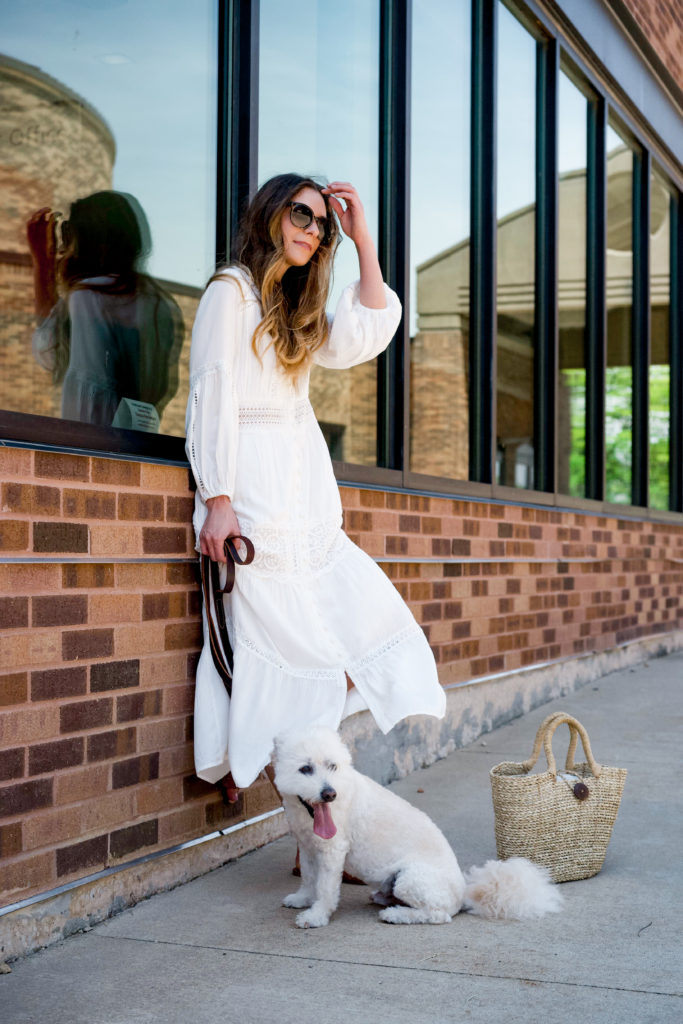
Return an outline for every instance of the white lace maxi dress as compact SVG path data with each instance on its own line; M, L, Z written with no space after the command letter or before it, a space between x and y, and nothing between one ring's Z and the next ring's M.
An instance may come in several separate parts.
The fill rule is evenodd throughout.
M393 585L371 558L352 543L342 531L342 505L327 448L308 398L308 374L292 384L279 369L271 346L258 362L250 342L261 315L259 301L247 277L233 268L209 286L200 303L194 325L190 364L190 393L187 416L187 452L197 484L194 522L197 538L207 513L206 498L229 494L243 533L252 539L257 554L251 566L236 569L235 588L225 603L234 651L234 675L231 701L213 665L204 621L204 645L197 668L194 733L195 765L198 776L212 783L231 770L237 786L248 786L270 760L273 737L286 728L316 722L336 728L345 715L367 706L384 733L409 714L445 715L445 697L426 638ZM362 307L357 283L341 295L327 343L314 354L317 364L343 369L370 359L386 348L401 318L398 297L387 287L387 309ZM347 701L346 670L358 691Z

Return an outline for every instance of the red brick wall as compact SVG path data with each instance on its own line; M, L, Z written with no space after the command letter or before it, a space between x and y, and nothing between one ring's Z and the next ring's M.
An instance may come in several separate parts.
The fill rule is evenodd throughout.
M30 557L39 561L0 563L0 904L4 905L125 860L202 835L221 825L259 814L274 805L269 783L256 783L235 807L225 808L215 789L192 776L191 725L194 669L200 636L198 599L190 525L192 500L187 471L176 467L0 448L1 509L0 520L0 559Z
M0 447L0 892L1 906L157 849L163 849L272 808L274 801L268 782L257 782L234 808L225 809L213 788L193 777L191 736L193 681L200 631L190 524L191 495L183 468ZM683 526L344 487L347 532L380 563L411 606L430 639L444 684L595 650L680 627L683 586Z
M680 0L622 0L665 66L679 86L683 89L683 5Z
M352 539L379 559L424 628L436 658L442 683L462 682L478 676L517 669L548 660L603 650L628 641L678 628L683 617L683 526L628 520L563 511L373 491L343 489L347 529Z

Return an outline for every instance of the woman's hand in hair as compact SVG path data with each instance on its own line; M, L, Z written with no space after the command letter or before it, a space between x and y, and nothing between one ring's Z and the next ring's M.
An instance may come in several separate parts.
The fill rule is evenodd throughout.
M199 536L201 553L209 556L214 562L225 562L224 545L226 538L240 535L240 527L229 497L223 495L207 499L208 514Z
M370 234L361 201L356 190L349 182L333 182L321 191L329 197L330 204L337 215L344 233L355 243L358 252L360 272L360 285L359 296L361 304L369 308L382 309L386 307L386 297L382 275L373 241ZM340 198L346 203L345 209L341 203Z
M370 235L362 203L354 186L347 182L332 182L321 192L329 197L330 204L337 215L343 231L357 246L362 245L370 239ZM342 207L341 198L346 205Z

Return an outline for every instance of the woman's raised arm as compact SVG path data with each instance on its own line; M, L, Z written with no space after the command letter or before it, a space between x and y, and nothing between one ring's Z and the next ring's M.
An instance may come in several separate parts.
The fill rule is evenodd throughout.
M344 233L354 242L358 254L360 273L360 287L359 296L361 304L369 308L382 309L387 306L384 284L375 246L370 234L361 201L354 186L346 182L333 182L321 191L329 197L330 203L337 215ZM340 199L344 200L346 207L342 206Z

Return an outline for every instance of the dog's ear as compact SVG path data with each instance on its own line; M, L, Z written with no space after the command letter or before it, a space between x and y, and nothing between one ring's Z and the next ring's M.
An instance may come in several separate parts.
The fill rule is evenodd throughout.
M298 729L289 728L277 734L273 739L273 756L281 755L286 748L291 745L296 743L299 733Z

